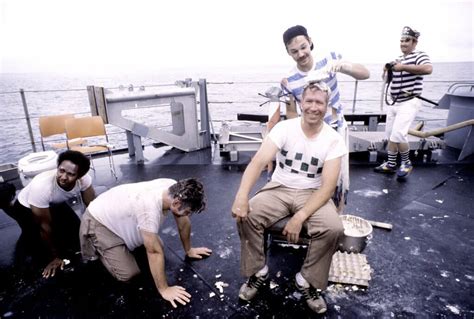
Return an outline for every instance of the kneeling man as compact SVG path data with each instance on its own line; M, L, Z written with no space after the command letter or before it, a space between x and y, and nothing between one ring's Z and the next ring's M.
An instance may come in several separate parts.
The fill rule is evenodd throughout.
M92 178L88 173L90 166L90 159L78 151L68 150L58 155L57 169L44 172L36 175L28 185L19 192L17 200L12 203L1 203L0 208L17 221L22 230L22 237L26 239L28 244L37 254L45 256L49 261L42 273L43 277L47 278L55 275L58 269L64 269L64 258L76 252L80 248L77 234L80 223L80 219L86 207L95 197L95 192L92 185ZM1 188L9 188L7 194L11 201L15 194L15 189L13 185L6 184Z
M128 281L141 272L131 252L138 247L144 245L146 250L149 266L157 289L162 297L176 307L178 302L184 305L190 301L191 296L182 286L168 286L165 274L165 263L163 246L158 234L161 226L169 210L175 218L184 250L189 258L195 258L200 259L211 254L211 250L204 247L192 248L190 240L191 226L189 215L193 213L200 213L205 207L205 196L202 183L194 179L185 179L177 182L171 179L157 179L151 181L120 185L111 189L97 197L89 206L83 217L80 228L80 235L82 255L85 260L95 260L99 258L108 271L119 281Z

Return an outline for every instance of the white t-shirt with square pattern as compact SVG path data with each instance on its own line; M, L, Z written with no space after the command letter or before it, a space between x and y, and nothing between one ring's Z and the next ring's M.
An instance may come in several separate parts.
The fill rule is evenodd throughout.
M272 176L272 180L288 187L299 189L318 189L321 185L321 175L325 161L341 157L348 152L343 139L338 132L331 128L328 124L324 123L321 132L314 138L307 138L301 127L302 118L295 118L280 122L269 132L268 137L279 149L276 157L277 161L276 169Z

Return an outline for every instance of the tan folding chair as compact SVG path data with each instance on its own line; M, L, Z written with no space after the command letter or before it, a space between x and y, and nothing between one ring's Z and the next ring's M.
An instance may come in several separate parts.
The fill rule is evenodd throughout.
M74 114L64 114L60 115L46 116L39 117L39 128L42 148L45 152L45 139L50 137L62 134L62 138L65 142L58 142L50 143L50 146L54 149L66 149L69 142L69 145L83 145L86 141L81 138L67 142L65 134L66 132L65 127L65 123L66 119L74 118Z
M109 163L110 169L115 178L117 178L113 161L112 150L113 146L109 144L109 142L105 126L101 116L89 116L85 117L71 118L65 121L66 136L67 136L69 149L79 151L86 155L90 156L93 165L92 156L94 154L106 152L109 158ZM103 143L93 144L87 143L84 145L70 145L68 141L80 138L85 138L87 137L91 138L94 137L103 141Z

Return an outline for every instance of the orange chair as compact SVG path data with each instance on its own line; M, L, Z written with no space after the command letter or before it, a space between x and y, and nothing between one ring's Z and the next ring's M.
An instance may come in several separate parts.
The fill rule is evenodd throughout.
M92 158L92 154L102 153L106 152L109 158L109 163L110 169L115 178L117 178L114 165L112 153L113 146L109 144L109 142L105 126L101 116L88 116L86 117L70 118L65 121L66 136L68 140L67 144L69 149L79 151L90 157L93 165ZM86 138L86 137L90 138L94 137L94 140L99 140L99 143L95 144L91 144L87 143L83 145L75 145L69 144L69 141L78 139L79 138Z
M74 118L74 114L64 114L60 115L46 116L39 117L39 128L42 148L45 152L45 138L62 134L64 142L56 142L50 144L53 149L66 149L69 142L69 145L83 145L86 141L81 138L67 142L65 134L66 133L65 126L65 122L67 119Z

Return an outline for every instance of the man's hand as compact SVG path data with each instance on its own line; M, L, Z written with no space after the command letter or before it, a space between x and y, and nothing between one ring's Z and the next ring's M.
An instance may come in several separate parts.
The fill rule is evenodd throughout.
M59 268L62 270L64 269L64 262L63 260L59 258L56 258L50 262L45 268L42 273L43 278L47 278L52 277L56 274L56 269Z
M402 63L398 63L397 61L397 63L393 65L392 70L398 72L404 71L404 65Z
M244 198L236 197L232 207L232 217L236 218L238 223L239 222L247 217L249 211L249 207L248 198Z
M189 249L186 253L186 256L189 258L198 259L202 259L204 255L206 257L211 255L212 251L211 249L204 247L195 247L197 248L193 248Z
M333 73L340 72L345 73L349 73L351 72L353 67L352 64L352 63L345 61L338 61L334 63L333 63L330 71Z
M164 299L171 303L174 308L178 308L177 307L176 301L183 305L186 305L190 300L191 296L183 287L179 286L173 286L162 289L159 290L159 291L163 299Z
M287 223L284 228L282 234L287 237L287 241L291 243L297 243L299 239L299 235L301 231L303 223L302 220L301 222L295 214Z

